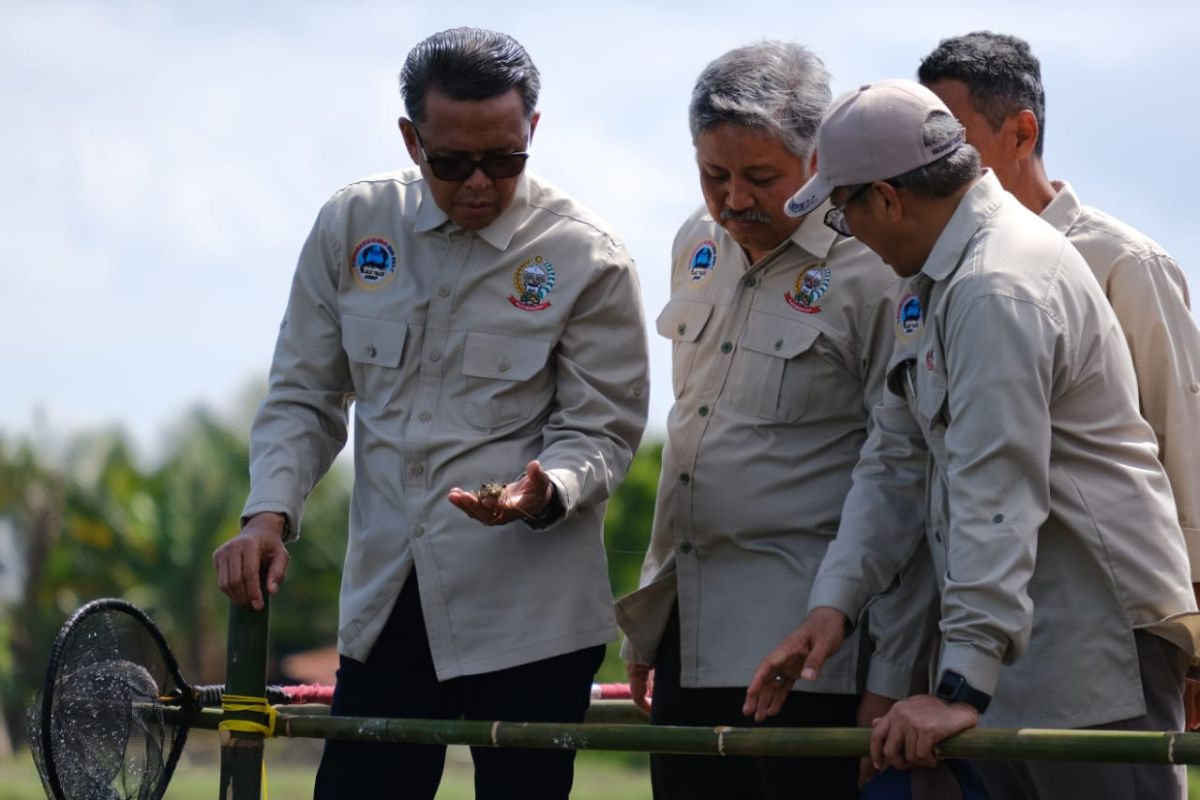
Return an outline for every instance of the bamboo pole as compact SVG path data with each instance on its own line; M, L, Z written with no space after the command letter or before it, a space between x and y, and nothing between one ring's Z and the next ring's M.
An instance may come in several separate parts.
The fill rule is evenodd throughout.
M761 728L657 726L642 724L574 724L332 717L310 707L297 714L280 706L275 736L395 743L608 750L727 756L784 756L823 757L867 755L871 731L863 728ZM971 729L948 740L939 747L940 756L954 758L1181 764L1200 764L1200 733L1024 729ZM196 728L215 729L223 715L219 709L206 709L190 722Z
M264 602L262 610L256 611L251 607L230 603L225 694L265 699L266 682L267 648L269 633L269 595L264 584L261 588ZM219 799L224 800L257 800L262 797L263 755L264 734L255 731L221 730L220 735L221 761ZM266 724L266 714L254 711L222 711L214 709L224 719L237 720Z

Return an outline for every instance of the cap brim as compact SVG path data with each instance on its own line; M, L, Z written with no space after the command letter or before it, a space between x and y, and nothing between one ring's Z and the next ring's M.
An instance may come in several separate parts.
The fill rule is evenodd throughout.
M787 201L784 208L785 215L793 218L801 217L809 213L830 197L834 188L823 179L820 173L811 178L806 184Z

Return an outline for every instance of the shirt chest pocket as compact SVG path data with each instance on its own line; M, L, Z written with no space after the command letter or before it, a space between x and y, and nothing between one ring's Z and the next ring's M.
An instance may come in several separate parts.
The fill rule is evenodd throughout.
M804 322L751 311L729 375L731 402L738 410L756 417L783 422L794 422L804 415L810 400L812 380L820 358L813 347L820 333L819 329Z
M712 304L681 298L672 298L655 321L658 334L673 341L672 364L673 391L676 400L682 395L695 361L699 337L713 312Z
M400 387L400 378L398 368L402 362L408 327L406 323L392 320L378 319L345 314L341 320L343 349L350 363L351 376L359 404L386 404Z
M547 369L551 343L543 340L469 331L465 334L463 362L466 396L463 411L464 418L473 426L484 429L491 429L525 421L540 414L553 395L553 369Z

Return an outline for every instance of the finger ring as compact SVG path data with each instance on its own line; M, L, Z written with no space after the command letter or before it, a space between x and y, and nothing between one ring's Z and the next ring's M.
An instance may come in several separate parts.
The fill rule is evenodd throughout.
M774 682L778 683L782 683L784 680L784 676L780 674L774 676Z

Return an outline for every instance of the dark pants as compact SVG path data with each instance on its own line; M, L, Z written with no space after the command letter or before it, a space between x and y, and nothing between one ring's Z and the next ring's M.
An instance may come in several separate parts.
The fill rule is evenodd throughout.
M656 800L732 800L753 800L782 797L789 800L857 798L857 758L819 758L650 755L653 793ZM756 727L754 720L741 714L746 688L680 688L680 637L677 610L664 634L656 659L651 724ZM857 696L793 692L781 712L762 724L775 727L854 727L858 701Z
M422 615L416 573L407 581L382 632L365 663L341 656L331 711L332 715L409 718L560 722L581 722L589 705L591 682L605 654L603 645L512 668L439 682L436 677ZM445 746L382 744L328 740L317 775L314 796L318 800L338 800L345 797L434 799L444 767ZM524 800L567 800L573 781L574 750L473 747L476 799L517 798Z
M1123 763L979 760L973 763L993 800L1052 800L1077 797L1099 800L1184 800L1187 795L1186 769L1181 766ZM1087 730L1180 731L1184 729L1183 688L1188 659L1178 647L1151 633L1139 630L1134 632L1147 714L1132 719L1093 726ZM1079 679L1087 680L1085 667Z

